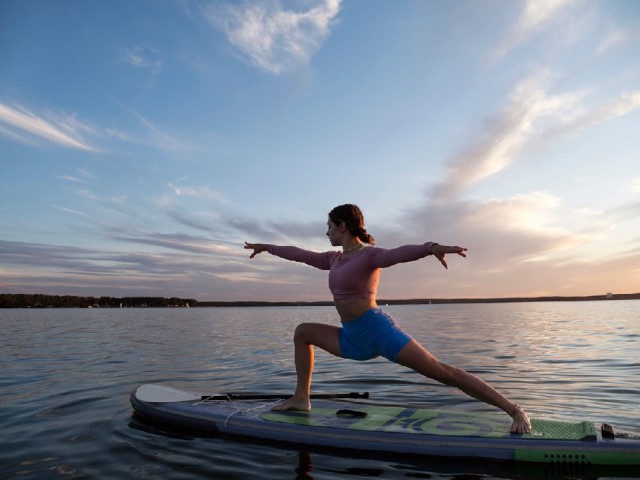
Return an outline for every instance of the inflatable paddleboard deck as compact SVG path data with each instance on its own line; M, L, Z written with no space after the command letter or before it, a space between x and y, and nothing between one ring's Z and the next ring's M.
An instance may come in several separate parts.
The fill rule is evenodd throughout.
M226 394L210 396L191 393L159 385L146 384L138 387L132 392L130 399L135 412L144 419L168 426L211 434L220 434L315 447L329 447L343 450L392 453L408 455L494 459L520 462L565 463L588 465L640 465L640 437L617 436L608 425L598 427L592 422L565 422L532 418L533 431L527 434L509 434L510 420L506 415L469 413L453 410L372 405L355 402L323 399L314 400L312 412L273 412L274 398L284 398L279 396L266 395L254 400L245 399L240 395L229 401ZM367 395L347 394L347 398Z

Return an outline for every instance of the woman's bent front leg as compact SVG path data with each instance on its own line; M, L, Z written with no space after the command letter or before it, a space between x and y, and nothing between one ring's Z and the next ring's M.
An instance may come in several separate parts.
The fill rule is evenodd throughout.
M294 344L295 364L297 380L296 389L293 396L281 404L274 406L273 410L277 411L286 410L298 410L307 411L311 409L310 398L310 391L311 381L314 364L314 345L334 355L340 356L339 335L339 328L334 326L316 323L304 323L297 326L294 335Z

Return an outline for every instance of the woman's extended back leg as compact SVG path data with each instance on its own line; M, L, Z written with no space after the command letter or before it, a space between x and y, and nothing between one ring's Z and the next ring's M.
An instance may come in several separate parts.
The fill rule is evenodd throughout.
M400 350L397 359L398 363L412 369L425 376L447 385L455 386L470 396L486 403L500 408L509 414L514 419L510 430L514 433L523 433L531 430L530 421L523 409L511 402L493 387L474 375L459 368L448 365L440 361L418 342L414 338Z

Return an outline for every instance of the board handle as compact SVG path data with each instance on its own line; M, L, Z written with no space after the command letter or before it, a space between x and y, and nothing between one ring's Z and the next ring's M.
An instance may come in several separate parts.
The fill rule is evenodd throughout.
M240 400L262 400L285 399L291 397L291 394L262 394L240 393L224 393L222 394L202 395L200 399L201 401ZM369 399L369 392L350 392L348 393L337 393L315 394L310 395L311 399Z

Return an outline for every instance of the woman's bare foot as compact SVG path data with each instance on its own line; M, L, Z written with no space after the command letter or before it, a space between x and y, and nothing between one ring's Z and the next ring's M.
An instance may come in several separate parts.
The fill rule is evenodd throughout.
M294 396L275 406L270 410L275 411L284 411L288 410L305 411L311 411L311 405L310 401L308 397L304 398Z
M532 428L530 420L528 416L524 410L517 404L514 409L509 413L513 420L510 430L511 433L526 433L530 432Z

